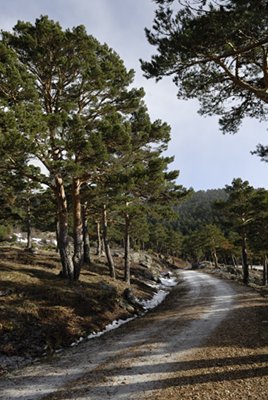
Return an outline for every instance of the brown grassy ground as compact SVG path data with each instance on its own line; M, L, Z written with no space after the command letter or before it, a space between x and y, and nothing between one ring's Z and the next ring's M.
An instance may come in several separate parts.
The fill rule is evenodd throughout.
M68 346L80 337L84 337L93 331L100 331L111 321L120 318L125 319L137 311L123 299L123 293L127 286L123 279L122 258L115 258L116 263L118 280L111 280L104 260L93 263L91 268L83 268L79 282L66 282L59 277L60 265L58 254L51 251L39 251L35 254L30 254L19 248L11 247L0 247L0 355L10 356L36 357L45 353L50 354L60 347ZM132 265L132 289L135 295L142 298L151 298L155 290L147 285L142 277L142 267L138 265Z

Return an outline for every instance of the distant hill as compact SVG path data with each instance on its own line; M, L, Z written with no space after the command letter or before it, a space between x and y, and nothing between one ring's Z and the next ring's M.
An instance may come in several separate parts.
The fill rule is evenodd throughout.
M227 199L227 195L224 189L209 189L211 190L204 191L202 190L195 192L180 205L175 209L178 213L179 217L177 223L177 228L181 233L185 235L190 233L195 230L201 228L203 225L215 223L217 220L217 211L214 209L213 204L215 201Z

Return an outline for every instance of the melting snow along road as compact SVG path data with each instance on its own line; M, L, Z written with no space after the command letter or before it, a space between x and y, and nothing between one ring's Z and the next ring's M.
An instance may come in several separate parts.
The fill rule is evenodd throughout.
M83 400L89 399L96 400L103 400L142 399L145 394L168 384L168 374L172 372L177 364L201 345L224 318L231 308L233 300L233 290L228 283L207 275L193 271L180 271L185 283L176 286L162 304L142 318L138 318L119 328L93 340L85 342L65 353L48 364L43 363L31 366L4 377L0 381L0 400L27 400L48 399Z

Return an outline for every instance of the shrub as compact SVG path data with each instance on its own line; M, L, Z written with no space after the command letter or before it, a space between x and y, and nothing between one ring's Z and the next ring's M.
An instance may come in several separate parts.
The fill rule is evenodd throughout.
M5 241L10 240L11 228L12 227L1 225L0 226L0 242L1 242Z

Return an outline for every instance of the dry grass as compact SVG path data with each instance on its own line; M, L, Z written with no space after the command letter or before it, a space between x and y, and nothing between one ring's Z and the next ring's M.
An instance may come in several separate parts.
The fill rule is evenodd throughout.
M68 282L59 278L60 264L58 256L55 252L41 251L36 254L30 254L19 248L1 247L0 252L0 353L9 356L24 356L37 357L45 352L53 353L58 347L70 345L73 341L94 331L101 330L110 322L115 319L129 317L135 310L127 305L123 298L123 293L127 285L123 282L122 259L117 259L117 266L118 280L110 280L107 266L102 262L95 263L89 268L82 270L80 282ZM134 275L132 284L132 288L136 296L146 298L152 297L153 289L149 287L139 278L141 267L135 265L132 270Z

